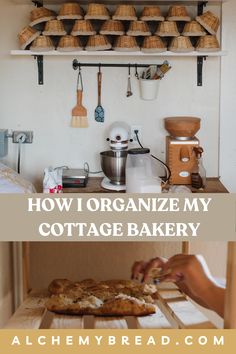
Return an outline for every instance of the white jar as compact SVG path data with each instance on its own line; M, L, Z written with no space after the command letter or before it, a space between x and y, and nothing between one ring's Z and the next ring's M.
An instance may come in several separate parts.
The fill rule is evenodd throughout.
M145 148L139 148L135 149L129 149L126 164L126 193L161 193L161 181L159 177L154 175L153 169L153 165L152 158L150 155L150 150Z
M159 89L160 80L144 79L139 78L140 90L140 95L141 99L146 100L155 100L157 97Z

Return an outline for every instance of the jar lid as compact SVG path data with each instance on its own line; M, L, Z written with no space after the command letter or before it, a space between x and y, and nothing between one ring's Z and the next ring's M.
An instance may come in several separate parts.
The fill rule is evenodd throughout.
M148 148L135 148L128 150L128 154L134 155L145 154L150 153L150 149Z

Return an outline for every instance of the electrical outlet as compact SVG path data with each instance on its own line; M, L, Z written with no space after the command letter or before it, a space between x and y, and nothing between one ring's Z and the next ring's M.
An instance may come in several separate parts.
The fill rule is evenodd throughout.
M29 144L33 143L33 131L13 131L12 135L12 139L13 143L19 143L19 141L20 139L23 144L27 143Z
M141 140L142 126L138 125L132 125L131 128L130 134L130 138L134 140L132 141L137 141L137 137L135 133L135 131L138 131L138 136L139 140Z

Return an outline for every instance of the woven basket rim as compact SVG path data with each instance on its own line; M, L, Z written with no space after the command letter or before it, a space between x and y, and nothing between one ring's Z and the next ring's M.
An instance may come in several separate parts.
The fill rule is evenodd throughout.
M151 36L151 32L149 31L146 32L138 30L139 31L131 31L129 30L125 33L129 36L135 36L133 37L140 36L149 36L147 37Z
M109 43L106 44L93 46L86 45L85 49L88 51L99 50L108 50L112 48L111 44Z
M181 34L178 32L161 32L157 31L156 30L155 35L162 37L177 37Z
M125 31L117 30L118 31L114 30L101 30L98 32L102 35L124 35Z
M65 31L54 31L50 30L52 31L43 31L42 34L46 36L64 36L68 33L64 30Z
M167 19L167 21L176 21L174 22L178 21L189 22L191 21L191 17L189 16L169 16L165 19Z
M92 36L97 34L98 33L94 30L95 31L73 31L72 30L71 35L75 37L78 36Z
M198 37L202 36L200 37L206 36L206 32L182 32L182 36L189 37Z
M220 48L204 48L196 47L196 51L199 52L216 52L220 51Z
M80 46L76 47L59 47L58 45L57 50L57 51L62 52L70 52L79 51L83 51L84 49L84 48Z
M114 51L125 52L138 52L140 51L140 47L139 46L135 47L129 47L131 48L125 47L117 47L115 46L113 47Z
M110 15L104 15L106 14L102 15L92 15L86 14L84 17L85 20L93 20L91 19L97 20L95 19L100 20L106 20L110 19Z
M184 52L182 53L187 53L195 51L195 48L194 47L188 48L175 48L170 46L169 48L168 46L168 49L169 51L178 53L179 51L179 53Z
M33 52L46 52L55 50L55 47L54 46L50 47L32 47L31 45L30 50Z
M141 51L145 53L160 53L165 52L167 51L167 47L163 48L155 47L157 48L149 48L141 47Z
M140 20L145 21L157 21L161 22L165 21L165 17L163 16L150 16L144 15L146 16L142 16L141 15Z
M46 22L47 22L56 18L56 16L52 15L51 16L41 17L43 18L38 18L38 19L31 22L30 22L29 26L33 27L34 26L41 23Z
M25 50L27 46L33 42L37 37L41 35L41 33L42 32L38 31L34 33L32 33L32 34L28 39L28 40L21 44L20 47L23 50Z
M68 20L66 19L70 20L83 19L83 16L78 14L73 14L69 15L70 14L66 15L58 15L57 18L59 20Z
M114 20L129 21L134 21L138 19L138 17L137 16L133 16L127 15L128 16L122 15L123 16L119 15L113 15L112 18Z

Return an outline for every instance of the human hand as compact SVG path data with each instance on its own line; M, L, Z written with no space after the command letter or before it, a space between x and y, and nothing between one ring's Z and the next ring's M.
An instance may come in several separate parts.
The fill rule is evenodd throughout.
M132 274L132 279L134 279L138 280L140 275L141 274L142 274L142 278L141 280L142 282L146 282L150 276L151 271L155 268L163 268L164 265L167 260L167 259L160 257L156 257L147 262L143 261L138 261L133 264L131 272Z
M172 257L164 264L163 268L163 272L169 274L163 280L168 281L174 282L179 284L183 283L186 284L189 289L193 294L197 295L212 285L213 279L211 275L208 267L203 257L199 255L189 255L179 254Z
M179 287L182 290L194 300L201 305L211 309L217 312L221 316L223 316L224 308L224 290L216 284L203 257L199 255L186 255L180 254L172 257L164 264L163 269L163 273L169 273L164 279L164 281L171 281L176 283Z

